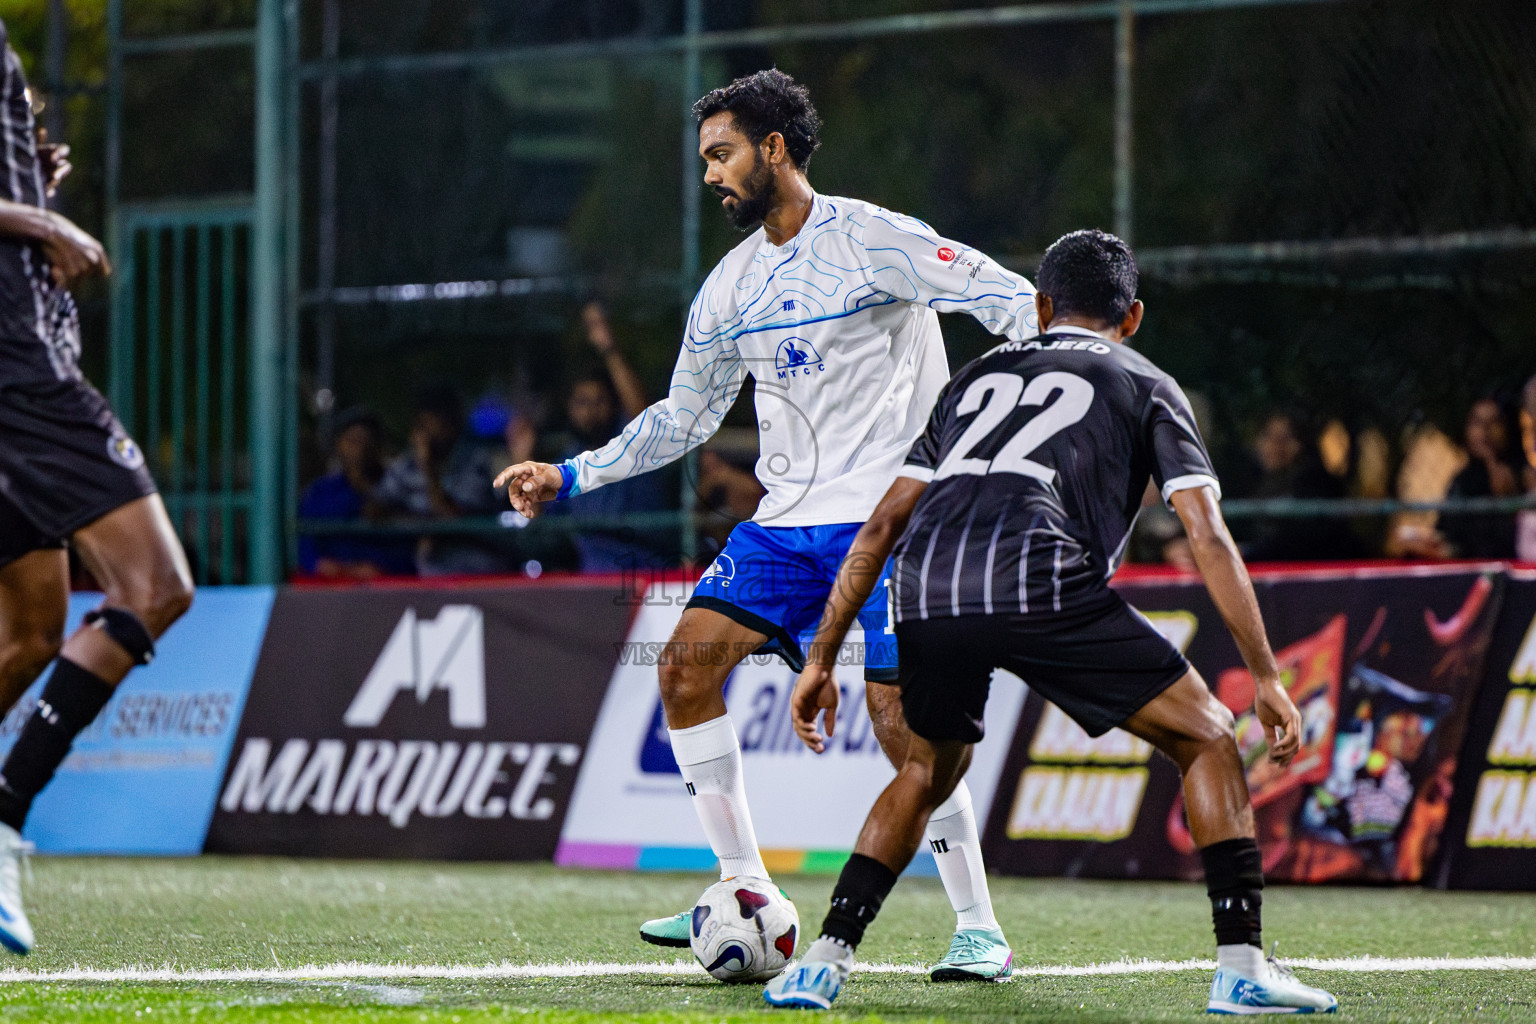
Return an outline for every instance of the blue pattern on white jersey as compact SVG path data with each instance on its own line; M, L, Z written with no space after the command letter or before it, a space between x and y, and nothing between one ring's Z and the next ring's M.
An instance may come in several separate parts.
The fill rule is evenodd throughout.
M576 493L661 467L713 435L749 373L753 376L761 450L756 474L768 491L753 520L776 526L803 526L864 521L894 479L949 373L935 311L966 311L993 333L1020 340L1037 334L1032 285L975 250L937 235L924 223L858 200L816 195L806 226L783 246L772 246L760 228L715 266L694 301L667 397L648 408L607 445L569 460Z

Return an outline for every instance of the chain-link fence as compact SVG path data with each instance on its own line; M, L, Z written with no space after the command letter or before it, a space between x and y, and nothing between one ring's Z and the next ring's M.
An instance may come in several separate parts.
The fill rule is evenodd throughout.
M827 127L809 176L819 191L863 198L915 215L1026 273L1055 236L1088 224L1129 232L1140 254L1148 316L1137 345L1195 394L1239 531L1256 552L1277 534L1292 538L1274 551L1321 555L1484 553L1466 533L1511 532L1526 487L1514 437L1500 451L1519 488L1484 487L1500 504L1418 515L1395 503L1471 495L1464 468L1488 461L1464 422L1479 398L1509 404L1536 361L1536 9L1525 3L1186 0L1021 4L895 0L830 3L805 0L570 0L506 4L483 0L302 0L298 8L299 209L297 474L304 484L326 470L326 439L338 411L362 405L380 414L393 448L409 448L413 397L429 382L455 388L486 444L557 458L574 443L570 407L577 381L610 369L581 324L582 305L605 303L615 339L651 398L664 393L688 298L706 270L739 239L702 197L687 106L702 90L774 64L808 84ZM123 196L248 189L249 66L175 53L140 57L123 103ZM748 392L704 465L674 474L637 526L660 562L703 554L750 505L749 470L755 450ZM495 514L432 528L487 538L509 564L576 565L567 522L514 532ZM249 26L251 4L189 16L168 5L138 13L137 36ZM991 338L965 316L943 319L952 366L981 353ZM1141 554L1164 558L1167 539L1153 522ZM75 46L94 31L73 4ZM302 520L305 531L359 530Z

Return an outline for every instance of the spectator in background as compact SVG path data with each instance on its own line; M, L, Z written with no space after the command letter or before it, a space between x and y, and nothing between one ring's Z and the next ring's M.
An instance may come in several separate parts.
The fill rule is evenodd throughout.
M741 522L751 519L766 491L753 472L737 466L719 453L706 448L700 452L698 462L698 478L695 486L699 501L699 511L714 514L705 517L700 529L707 551L713 553L723 549L731 529Z
M638 377L617 346L603 308L594 301L583 308L582 316L586 339L602 361L603 369L580 376L572 385L566 404L568 434L559 447L556 462L604 445L649 406ZM656 530L604 529L581 532L574 537L582 573L619 572L654 566L663 560L657 549L667 548L666 536L674 531ZM666 486L671 474L648 473L574 497L551 508L551 513L592 518L610 518L626 514L662 511L669 506Z
M1466 464L1466 456L1450 437L1430 423L1419 423L1404 430L1404 457L1397 476L1397 499L1409 502L1431 502L1443 499L1448 492L1451 482ZM1445 538L1437 529L1438 513L1431 511L1407 511L1396 513L1392 518L1383 552L1389 557L1435 559L1451 557L1451 549Z
M357 523L377 515L378 507L373 495L384 475L383 451L384 431L380 420L367 409L355 408L338 414L331 429L330 473L315 480L304 491L299 504L299 517L307 519ZM415 569L412 543L341 535L299 538L298 563L304 573L330 579L368 580L381 576L412 575Z
M512 403L496 393L487 393L470 413L470 423L473 435L492 448L495 453L492 461L497 464L526 461L534 457L538 442L538 435L534 417L527 414L522 403Z
M1251 497L1263 499L1335 499L1344 497L1344 483L1325 469L1316 440L1301 413L1277 410L1266 417L1256 437L1253 451L1260 475ZM1303 561L1345 559L1360 556L1360 547L1345 521L1337 518L1286 516L1256 518L1251 540L1244 546L1244 557L1251 561Z
M1501 395L1488 395L1476 401L1469 410L1464 427L1463 443L1467 454L1466 466L1452 479L1446 497L1461 498L1512 497L1523 492L1522 472L1524 461L1519 442L1519 428L1514 405ZM1512 515L1483 514L1448 514L1442 517L1442 530L1453 556L1468 558L1513 558L1515 551L1515 519Z
M1367 425L1354 436L1352 460L1353 470L1349 493L1354 497L1370 499L1385 499L1391 494L1391 445L1385 432L1375 425Z
M465 436L465 414L457 393L447 386L429 386L414 396L408 449L389 465L375 495L385 511L408 519L441 521L496 514L502 504L492 482L496 470L490 450ZM511 564L491 540L425 534L417 543L416 565L420 575L489 574L509 571Z
M1528 495L1536 498L1536 376L1532 376L1526 383L1522 392L1519 419L1522 446L1527 464L1524 471L1525 490ZM1516 557L1522 561L1536 563L1536 509L1525 509L1517 517Z

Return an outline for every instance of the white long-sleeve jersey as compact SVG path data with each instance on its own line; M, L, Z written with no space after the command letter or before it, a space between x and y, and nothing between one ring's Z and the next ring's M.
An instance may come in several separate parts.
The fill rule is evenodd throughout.
M717 264L695 298L667 397L652 405L603 448L581 454L562 465L565 497L659 468L706 441L718 428L748 373L753 376L760 445L756 474L767 491L753 519L770 526L808 526L865 521L894 479L950 374L936 312L966 311L993 333L1019 340L1038 334L1033 285L975 250L937 235L924 223L862 201L817 194L804 228L782 246L770 245L761 227Z

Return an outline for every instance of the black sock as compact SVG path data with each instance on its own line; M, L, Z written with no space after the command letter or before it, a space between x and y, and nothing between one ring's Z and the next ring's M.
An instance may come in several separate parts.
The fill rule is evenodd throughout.
M845 864L833 893L830 910L822 926L821 935L835 939L853 949L858 946L868 925L872 923L897 880L897 874L876 859L854 852Z
M56 662L53 672L43 690L36 708L25 724L0 773L0 821L20 831L34 798L51 779L67 753L75 736L95 719L112 695L114 687L75 663L61 657Z
M1261 853L1254 839L1247 837L1222 841L1201 849L1208 891L1212 904L1214 929L1218 945L1247 944L1262 948L1261 911L1263 880Z

